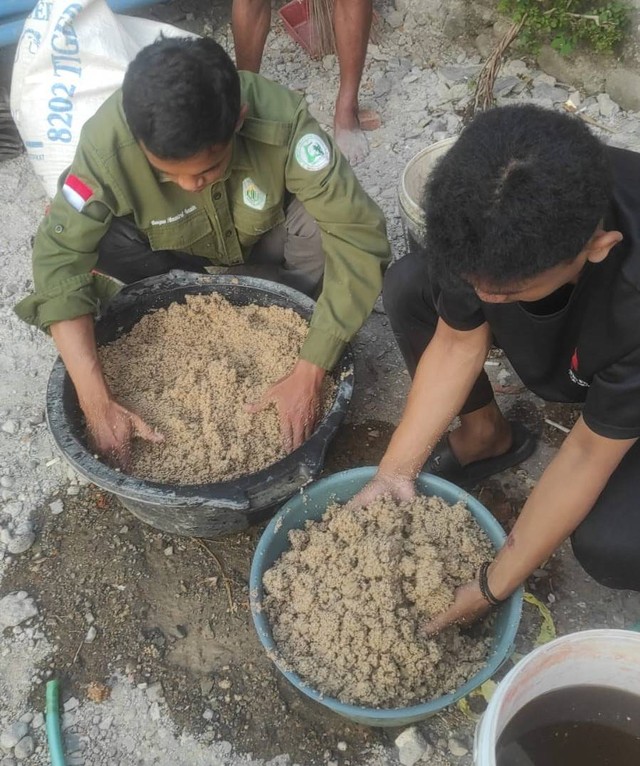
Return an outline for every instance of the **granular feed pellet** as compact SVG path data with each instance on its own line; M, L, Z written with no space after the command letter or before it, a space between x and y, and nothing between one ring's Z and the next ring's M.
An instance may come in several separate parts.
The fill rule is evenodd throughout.
M274 306L234 306L219 294L188 295L184 304L176 303L144 316L126 335L100 349L100 359L109 385L116 399L135 412L166 438L159 446L136 438L133 447L130 474L140 478L181 485L224 481L263 469L285 456L281 438L278 414L274 405L259 413L251 414L245 409L247 404L257 401L270 385L289 373L295 364L308 331L308 323L293 310ZM327 379L324 395L325 404L331 401L334 384Z
M481 563L493 555L490 543L462 502L452 506L438 498L420 496L410 502L398 504L386 496L365 508L331 505L320 522L307 521L305 528L289 532L290 547L264 575L265 607L280 657L313 688L343 702L377 708L407 707L458 689L485 664L491 641L486 631L475 638L454 626L430 638L421 630L430 618L445 610L453 601L455 587L472 579Z

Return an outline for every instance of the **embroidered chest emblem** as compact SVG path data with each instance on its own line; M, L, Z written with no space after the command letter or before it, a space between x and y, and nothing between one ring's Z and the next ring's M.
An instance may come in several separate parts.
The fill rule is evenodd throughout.
M579 377L578 374L579 361L577 349L576 347L572 356L569 371L569 377L573 383L583 387L589 387L590 384Z
M264 209L266 202L266 193L261 190L251 178L248 177L243 180L242 189L243 187L243 202L249 207L253 209L260 210Z

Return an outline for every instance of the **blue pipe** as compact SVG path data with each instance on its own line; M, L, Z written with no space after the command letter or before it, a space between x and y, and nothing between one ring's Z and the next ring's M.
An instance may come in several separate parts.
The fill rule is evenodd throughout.
M18 41L24 25L24 18L18 18L18 19L0 24L0 48L9 45Z
M2 6L0 9L0 18L6 18L19 15L27 15L32 11L36 4L36 0L2 0Z
M59 681L54 679L47 682L46 689L46 730L50 756L52 766L65 766L65 760L63 743L60 724L59 695Z
M19 40L24 24L26 16L10 19L0 24L0 48L15 43ZM124 12L129 10L158 2L158 0L107 0L107 3L114 12ZM35 4L29 0L0 0L3 4L2 10L0 10L0 20L10 18L8 17L16 14L18 6L28 5L27 12L32 10ZM11 7L11 13L5 13L4 3L8 2Z

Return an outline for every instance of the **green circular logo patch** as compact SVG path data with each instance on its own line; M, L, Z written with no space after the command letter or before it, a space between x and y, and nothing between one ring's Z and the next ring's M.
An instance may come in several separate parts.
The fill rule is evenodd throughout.
M329 164L331 156L329 148L324 140L319 136L315 134L305 134L298 142L295 149L295 157L299 165L304 169L310 171L318 171L324 168Z

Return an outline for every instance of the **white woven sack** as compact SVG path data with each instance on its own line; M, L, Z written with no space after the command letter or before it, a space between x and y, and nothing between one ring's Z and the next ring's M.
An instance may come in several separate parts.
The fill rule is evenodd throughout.
M59 176L72 162L82 126L121 84L128 65L142 48L153 42L160 36L191 36L188 32L163 23L113 14L105 0L40 0L26 21L18 44L12 78L11 99L11 112L36 173L50 198L56 193Z

